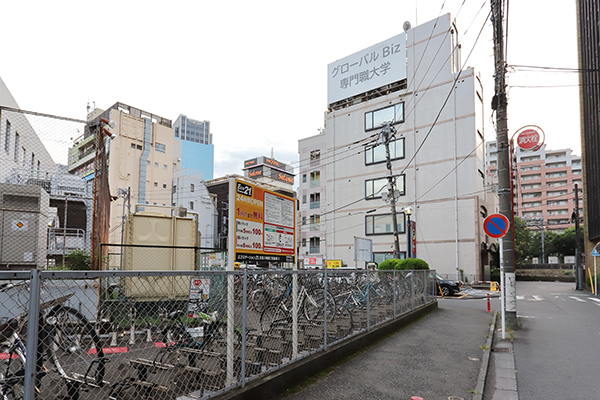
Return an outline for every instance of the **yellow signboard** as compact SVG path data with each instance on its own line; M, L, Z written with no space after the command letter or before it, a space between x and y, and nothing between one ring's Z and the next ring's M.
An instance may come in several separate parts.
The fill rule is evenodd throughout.
M326 260L326 268L341 268L342 264L342 261L340 260Z

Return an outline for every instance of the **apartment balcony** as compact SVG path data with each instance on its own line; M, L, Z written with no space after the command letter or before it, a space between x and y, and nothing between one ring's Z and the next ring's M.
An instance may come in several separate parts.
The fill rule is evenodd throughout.
M310 209L316 209L320 208L320 201L314 201L310 202Z
M310 187L313 188L320 187L320 179L318 180L311 180L310 183Z
M320 229L320 223L311 223L310 226L310 230L313 231L319 231Z
M320 245L311 245L309 248L309 253L311 254L315 254L320 253Z

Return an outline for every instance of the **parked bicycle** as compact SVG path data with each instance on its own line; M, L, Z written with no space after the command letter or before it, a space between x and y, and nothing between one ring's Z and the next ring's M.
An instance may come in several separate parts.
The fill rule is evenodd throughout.
M67 398L77 398L81 388L104 386L105 365L108 360L105 356L99 336L92 325L81 312L64 304L74 293L68 293L55 298L42 301L40 307L39 329L37 355L37 373L35 379L35 389L40 398L51 398L58 394L44 390L43 383L58 380L65 382ZM25 390L25 368L28 357L25 338L27 330L28 313L26 311L12 318L6 318L0 325L0 399L5 400L15 400L23 398ZM0 292L5 293L23 309L29 310L29 286L28 282L13 284L5 284L0 288Z

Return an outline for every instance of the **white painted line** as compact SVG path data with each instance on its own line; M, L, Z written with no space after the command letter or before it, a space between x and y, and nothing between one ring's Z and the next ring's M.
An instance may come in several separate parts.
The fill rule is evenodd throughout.
M525 298L525 296L521 295L517 295L516 298L518 300L524 300Z
M580 297L569 296L569 298L576 300L580 302L586 302L585 300L578 298Z
M544 296L532 295L534 297L535 301L542 301L546 298L542 297Z
M593 297L588 297L588 299L596 302L600 303L600 299Z

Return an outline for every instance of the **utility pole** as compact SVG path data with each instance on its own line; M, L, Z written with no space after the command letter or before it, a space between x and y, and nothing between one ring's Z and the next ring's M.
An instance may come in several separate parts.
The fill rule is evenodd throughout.
M385 126L381 132L386 151L386 166L389 172L387 190L388 188L388 197L390 201L392 217L394 237L394 257L396 258L400 257L399 242L397 224L396 205L396 193L393 173L389 147L390 138L390 134L393 128L390 122L386 122Z
M578 188L578 184L574 184L575 198L575 209L573 212L572 217L575 221L575 259L576 263L577 279L576 290L583 290L583 269L580 262L579 245L578 233L579 231L579 205Z
M511 188L511 176L507 121L507 102L505 76L506 68L504 57L503 14L503 0L491 0L492 20L494 41L495 77L495 92L492 102L492 109L496 111L497 140L498 152L498 184L499 212L508 218L512 223L505 236L501 238L503 251L503 264L501 268L505 274L505 302L506 318L513 328L516 328L516 285L514 247L514 218L512 210L513 198Z

